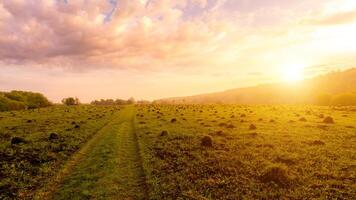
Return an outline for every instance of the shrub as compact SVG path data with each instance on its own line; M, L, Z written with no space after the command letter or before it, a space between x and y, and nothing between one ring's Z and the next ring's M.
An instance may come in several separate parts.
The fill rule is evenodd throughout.
M78 105L80 104L80 102L78 98L70 97L62 99L62 103L65 105L69 106Z
M22 110L28 108L25 104L26 103L15 101L10 100L8 104L9 111L10 110Z
M12 91L8 93L5 93L5 97L15 101L22 102L30 109L35 108L45 107L51 105L51 104L47 98L43 95L39 93L28 92L22 91Z
M4 111L17 110L26 109L26 105L22 102L12 100L4 96L0 97L0 111Z
M50 106L51 104L47 98L42 95L42 94L38 93L19 91L13 91L9 92L0 92L0 111L20 110L29 108L30 109L44 107Z
M43 107L50 106L51 104L46 97L39 93L28 92L18 91L12 91L10 92L6 92L0 93L0 111L22 110L25 109L30 108L30 109Z

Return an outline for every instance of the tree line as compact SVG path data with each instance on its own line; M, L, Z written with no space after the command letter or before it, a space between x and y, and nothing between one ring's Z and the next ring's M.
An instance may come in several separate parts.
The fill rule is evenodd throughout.
M0 111L9 111L14 110L31 109L45 107L52 105L52 103L43 95L39 93L30 92L24 91L19 91L13 90L15 91L7 92L0 92Z
M135 99L131 97L132 98L126 99L128 100L120 99L115 99L117 100L111 99L107 99L95 100L90 103L93 105L127 105L134 104L136 103Z
M0 92L0 111L9 111L16 110L31 109L45 107L53 105L44 95L40 93L24 91L19 91L15 90L10 92ZM317 95L313 103L317 105L332 106L356 106L356 92L350 92L335 95L324 93ZM137 101L132 97L126 100L122 99L107 99L95 100L90 103L92 105L104 105L108 106L113 105L119 105L142 104L149 104L150 102L145 100ZM79 99L75 97L67 97L62 100L62 105L73 106L81 104Z

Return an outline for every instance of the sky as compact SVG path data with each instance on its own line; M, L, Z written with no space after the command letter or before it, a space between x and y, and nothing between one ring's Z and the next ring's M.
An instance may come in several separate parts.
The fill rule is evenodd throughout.
M212 92L267 83L293 80L311 77L331 71L355 67L356 59L356 1L350 0L178 0L0 0L0 91L25 90L41 92L54 102L59 102L63 97L76 96L83 102L104 98L134 98L151 100L165 97L182 96Z

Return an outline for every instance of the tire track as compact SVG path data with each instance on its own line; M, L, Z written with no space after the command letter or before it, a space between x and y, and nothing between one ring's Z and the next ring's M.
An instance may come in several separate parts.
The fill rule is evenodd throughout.
M120 111L120 115L117 116L96 134L68 163L48 185L38 192L35 199L141 199L148 199L148 192L138 141L134 126L135 108L131 105Z

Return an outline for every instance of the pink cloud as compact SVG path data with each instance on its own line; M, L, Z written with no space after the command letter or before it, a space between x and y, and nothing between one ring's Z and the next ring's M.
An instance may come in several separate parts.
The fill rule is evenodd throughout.
M147 4L143 4L138 1L120 1L117 11L110 22L104 23L105 14L111 9L109 4L104 1L70 1L66 4L62 2L47 0L17 0L0 3L2 23L0 25L0 58L3 62L24 64L33 63L47 63L51 65L64 65L70 63L75 66L81 67L86 66L107 66L120 68L125 67L139 67L148 60L151 61L162 62L166 59L174 57L183 57L191 53L195 54L200 52L192 52L191 44L205 46L207 41L219 33L212 27L208 26L209 22L200 21L192 22L182 21L181 17L186 3L182 1L151 1ZM205 2L199 1L201 6Z
M186 95L256 84L260 82L249 78L248 73L255 72L262 73L260 80L274 80L277 73L286 65L306 61L306 65L313 65L339 61L353 63L355 56L355 49L350 42L354 36L355 28L346 24L352 21L354 13L340 12L322 16L323 2L338 2L338 0L294 0L290 1L280 0L252 0L248 1L226 0L119 0L116 7L104 0L8 0L0 2L0 90L23 89L43 92L56 101L66 96L77 96L87 102L94 98L129 97L158 98L166 96ZM327 24L344 23L344 27L312 26L298 22L306 18L314 22Z
M266 50L265 46L277 46L268 44L281 34L287 34L290 29L290 25L299 18L293 7L287 8L284 2L276 0L270 0L271 8L260 9L261 1L240 2L229 0L185 0L181 1L165 0L119 0L116 9L107 1L83 0L70 1L38 0L14 0L0 2L0 62L10 65L61 67L77 70L83 70L91 68L146 69L187 68L198 67L213 68L218 65L237 64L232 55L242 55L247 53L243 50L253 49L257 53L262 53ZM183 17L193 11L186 8L197 6L201 9L198 14L188 20ZM242 9L257 7L254 12L238 12ZM251 36L264 39L261 43L250 40ZM234 12L226 11L225 5L236 8ZM229 63L223 57L231 54ZM344 20L344 16L338 16L336 21ZM275 43L287 43L290 41L278 41ZM283 35L282 39L289 37ZM277 7L283 5L283 9Z

